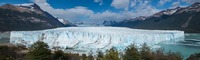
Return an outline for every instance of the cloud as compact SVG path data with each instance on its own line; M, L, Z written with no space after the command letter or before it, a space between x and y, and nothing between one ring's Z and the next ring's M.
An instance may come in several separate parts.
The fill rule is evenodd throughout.
M69 9L61 10L61 13L56 14L58 13L52 13L55 14L60 17L64 18L68 20L70 20L74 22L84 20L89 17L91 17L89 16L95 13L93 11L86 8L86 7L79 6L74 8ZM60 12L58 9L56 12ZM62 13L62 11L63 11L63 12Z
M107 10L107 11L100 13L98 13L91 15L89 19L87 20L91 20L87 22L94 22L101 23L106 20L113 20L117 21L125 19L123 18L125 17L121 14L112 12Z
M132 0L131 3L131 7L135 7L137 3L136 4L137 1L136 0Z
M136 14L140 16L149 16L160 11L159 9L154 8L151 6L147 6L144 8L140 8L135 11L135 15Z
M169 8L175 8L182 5L179 4L182 2L178 1L177 2L173 2L171 7Z
M127 10L129 6L129 0L113 0L111 4L111 6L112 6L117 9L126 9Z
M78 21L83 20L88 17L94 13L92 10L87 9L87 7L79 6L73 8L67 9L54 9L54 8L50 6L51 5L47 3L46 0L34 0L34 2L40 6L43 10L48 12L53 15L60 18L64 18L68 20L70 20L70 22Z
M159 2L159 6L161 6L168 2L171 2L171 0L160 0Z
M104 21L106 20L109 21L110 20L115 21L119 21L127 19L132 19L136 17L134 16L138 15L133 12L129 11L123 11L118 13L107 10L105 12L99 13L98 13L91 15L89 19L88 18L89 21L87 22L95 22L99 24L100 24Z
M172 5L175 6L176 6L180 4L180 2L173 2Z
M133 10L135 11L132 11L135 17L136 15L136 17L139 16L149 16L161 10L155 8L155 7L152 6L150 2L152 1L150 0L132 0L131 4L134 4L130 6L135 9Z
M185 1L179 0L177 1L172 2L171 7L168 7L171 9L179 7L186 7L189 6L181 3L185 2L191 4L193 4ZM190 0L190 1L191 1L192 0Z
M126 3L125 0L117 0L113 1L112 5L117 8L121 9L125 9L130 7L132 6L128 4L132 4L135 3L134 8L136 9L134 10L123 10L119 12L113 12L108 10L101 12L96 12L96 13L92 10L91 10L86 7L81 6L77 6L73 8L65 9L56 9L52 7L46 2L48 0L34 0L34 2L40 6L43 10L48 12L54 16L56 17L63 18L70 21L71 22L82 22L93 23L97 23L101 24L102 22L106 20L110 20L119 21L127 19L132 19L138 16L148 16L155 13L159 11L159 10L154 7L150 5L148 0L142 0L142 1L140 0L129 2L129 0L126 0ZM94 1L97 2L99 1ZM136 4L137 3L139 4Z
M143 8L139 8L135 11L124 11L117 13L110 11L108 11L108 10L102 13L98 13L91 15L89 19L88 18L89 21L87 22L95 22L99 24L106 20L110 20L119 21L127 19L134 19L135 17L142 16L149 16L153 14L158 12L159 11L161 10L157 9L156 9L151 6L147 6Z
M182 0L182 2L186 2L187 3L192 4L196 2L200 2L200 0Z
M147 1L140 1L140 3L136 8L135 12L134 13L140 16L149 16L161 10L157 9L154 7L150 5L149 1L145 0Z
M127 19L132 19L139 16L149 16L153 14L158 12L159 11L161 10L154 8L156 7L151 6L149 2L151 0L133 0L130 2L126 4L131 4L127 6L127 7L131 7L136 9L134 10L129 10L131 11L127 10L124 10L120 12L118 12L118 13L106 10L105 12L99 13L94 14L90 16L89 21L90 19L90 22L94 21L98 22L102 22L106 20L110 20L119 21ZM130 5L132 4L136 4L134 5ZM125 8L125 7L126 6L122 7Z
M94 0L94 2L99 3L99 5L103 5L103 0Z

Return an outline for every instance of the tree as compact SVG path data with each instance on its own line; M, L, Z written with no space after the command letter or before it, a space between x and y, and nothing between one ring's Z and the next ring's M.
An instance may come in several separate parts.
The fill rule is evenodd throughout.
M140 55L141 53L141 59L144 60L155 60L151 58L153 57L151 56L152 54L151 53L151 48L150 50L149 45L148 47L146 43L144 43L141 48Z
M182 60L183 59L180 53L181 52L173 52L169 51L167 54L167 58L169 58L169 60Z
M86 54L82 54L82 59L85 60L87 59L87 55Z
M88 56L88 60L94 60L93 53L91 49Z
M116 48L111 48L111 49L106 51L105 58L104 56L103 60L121 60L119 56L119 54Z
M64 52L61 50L57 50L57 52L56 50L52 56L52 59L55 60L65 60L66 59L65 56Z
M125 53L123 57L123 60L141 60L141 58L140 54L138 50L134 44L129 45L125 50Z
M154 55L155 60L167 60L166 57L165 52L164 54L164 49L162 48L157 49L155 52L151 53Z
M29 47L29 51L26 56L26 60L51 60L51 50L48 49L49 47L47 44L41 41L37 41L36 43L32 44L30 48Z
M0 60L15 60L17 57L17 53L15 47L4 46L0 46Z
M102 51L98 51L97 58L97 60L101 60L104 56Z
M200 53L196 53L194 54L193 54L188 58L186 59L189 60L200 60Z

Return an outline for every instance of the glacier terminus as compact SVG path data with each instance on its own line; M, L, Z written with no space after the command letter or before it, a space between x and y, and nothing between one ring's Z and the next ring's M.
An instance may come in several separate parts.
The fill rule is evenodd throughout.
M63 28L59 28L43 30L35 31L12 31L10 34L10 43L18 44L22 44L28 46L39 40L43 41L49 45L51 50L52 49L55 47L60 47L60 49L68 51L67 48L73 49L71 51L79 53L87 53L92 50L95 51L99 49L100 49L103 51L104 51L113 47L115 47L119 50L123 50L128 46L133 43L138 47L145 43L151 47L153 48L157 48L159 47L157 44L164 41L170 41L168 40L177 41L184 40L184 33L183 31L163 30L150 30L134 29L122 27L66 27L68 28L64 27Z

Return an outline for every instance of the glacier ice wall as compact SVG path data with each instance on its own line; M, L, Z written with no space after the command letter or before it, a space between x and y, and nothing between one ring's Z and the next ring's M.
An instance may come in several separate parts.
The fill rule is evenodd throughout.
M60 46L63 50L67 47L77 49L75 50L85 51L101 49L104 50L108 49L112 47L116 47L117 49L122 50L126 48L129 45L133 43L137 45L135 46L141 46L141 44L146 43L150 46L157 46L156 44L163 41L172 40L177 38L184 37L184 32L182 31L173 31L155 30L146 30L134 29L119 27L68 27L64 28L60 28L44 30L36 31L12 31L11 34L10 38L10 42L16 44L23 44L27 46L29 46L38 40L41 40L47 43L50 47L51 48Z

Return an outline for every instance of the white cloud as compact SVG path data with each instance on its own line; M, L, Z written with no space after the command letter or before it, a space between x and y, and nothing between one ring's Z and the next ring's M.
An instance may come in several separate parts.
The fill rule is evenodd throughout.
M180 6L180 1L176 1L178 2L173 2L171 7L169 8L175 8L179 6L180 8L181 4Z
M89 19L88 18L89 21L87 22L92 22L101 23L106 20L110 20L119 21L127 19L132 19L139 16L149 16L153 14L158 12L159 11L161 10L156 9L151 6L147 6L144 8L140 8L135 11L124 11L117 13L109 11L106 11L102 13L98 13L91 15Z
M131 11L124 10L118 13L117 13L110 11L107 10L107 11L100 13L98 13L91 15L92 16L88 19L91 20L98 22L103 22L105 20L110 20L119 21L127 19L132 19L139 16L149 16L153 14L158 12L159 11L161 10L155 8L149 4L149 0L139 0L135 1L137 0L127 3L130 4L134 3L135 4L133 8L135 8L135 10L129 10ZM133 7L131 5L127 7ZM138 4L139 5L136 4L137 2Z
M64 11L56 15L63 18L64 18L68 20L75 21L80 21L85 19L86 18L87 18L94 13L93 11L86 8L87 7L82 7L80 5L79 7L71 8L72 9L68 9L62 10ZM58 10L57 12L59 12ZM55 12L54 14L56 14Z
M101 12L93 13L95 12L91 10L86 7L81 6L73 7L75 8L65 9L56 9L52 7L46 2L48 0L34 0L35 3L39 5L42 9L48 12L54 16L61 18L63 18L70 21L71 22L88 22L93 23L93 22L97 23L101 23L105 20L111 20L120 21L126 19L130 19L134 18L138 16L148 16L159 11L159 10L150 5L148 0L141 0L143 1L139 0L135 1L135 3L139 2L139 5L135 5L135 7L133 7L137 10L133 10L127 11L129 10L123 10L120 12L114 12L106 10L107 11ZM127 5L127 4L131 4L132 3L128 1L130 0L126 0L127 1L125 2L124 2L125 0L120 0L116 0L116 2L113 1L112 5L117 8L120 8L125 9L131 6ZM123 3L121 3L122 1Z
M143 1L143 3L142 1L138 7L137 5L135 12L134 13L140 16L149 16L161 10L157 9L149 4L149 1Z
M133 11L132 11L134 15L134 16L138 17L136 16L149 16L161 10L157 9L150 4L150 1L152 0L132 0L131 4L137 4L133 6L130 6L136 9Z
M171 0L160 0L159 2L159 6L161 6L168 2L171 2Z
M122 14L116 13L109 11L105 11L105 12L93 14L92 16L89 16L91 17L87 20L91 20L87 22L94 22L101 23L105 20L113 20L117 21L125 19L124 18L124 16Z
M129 6L129 0L113 0L111 4L111 6L112 6L118 9L126 9L127 10Z
M112 12L107 10L107 11L100 13L98 13L91 15L87 22L91 23L89 22L95 22L99 24L100 24L104 21L106 20L109 21L110 20L115 21L119 21L127 19L131 19L136 18L134 17L138 15L133 12L129 11L125 11L118 13Z
M175 6L176 6L180 4L180 2L173 2L172 5Z
M33 1L37 4L44 10L57 17L64 18L71 21L72 22L77 21L84 20L84 18L86 18L93 14L93 11L86 8L87 7L78 6L73 8L67 9L55 9L49 5L46 1L47 0L35 0Z
M196 2L200 2L200 0L182 0L182 2L186 2L187 3L192 4Z
M135 13L136 14L140 16L149 16L160 11L159 9L154 8L151 6L147 6L144 8L138 8Z
M174 2L170 5L172 6L168 8L171 9L173 9L179 7L187 7L189 5L180 4L185 1L179 0ZM187 2L187 3L191 4L188 2Z
M103 0L95 0L93 1L100 4L98 5L102 5L103 4Z
M131 3L131 7L135 7L137 3L137 1L136 0L132 0Z

